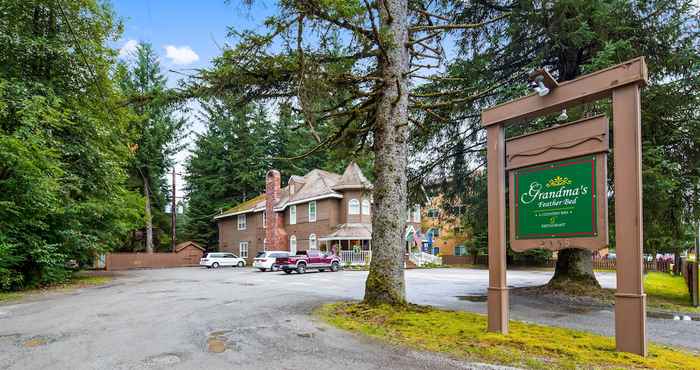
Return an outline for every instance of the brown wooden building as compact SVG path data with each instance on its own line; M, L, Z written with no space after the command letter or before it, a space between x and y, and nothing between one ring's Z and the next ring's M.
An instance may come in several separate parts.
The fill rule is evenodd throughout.
M232 252L251 261L259 251L270 250L284 250L294 252L301 250L315 249L331 251L339 254L343 251L369 252L371 239L372 186L356 163L351 162L342 175L326 171L315 169L303 176L291 176L286 187L282 188L279 171L273 170L268 172L266 180L266 192L239 205L215 217L219 230L219 250ZM409 212L410 230L418 230L420 222L420 209L417 207Z

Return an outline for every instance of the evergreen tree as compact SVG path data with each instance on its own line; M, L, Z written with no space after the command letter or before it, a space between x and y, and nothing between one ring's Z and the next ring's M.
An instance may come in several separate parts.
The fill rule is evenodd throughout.
M177 152L185 121L175 116L175 108L161 99L166 89L167 78L162 74L157 55L150 43L140 43L132 56L134 60L130 65L125 62L119 63L116 73L123 94L127 96L147 96L151 98L144 104L133 105L134 114L129 127L136 140L131 146L134 153L129 170L130 179L129 184L132 189L142 192L145 200L144 214L145 220L144 235L145 233L144 247L147 252L153 252L153 224L160 230L170 230L170 220L163 212L168 203L170 191L166 176L169 169L174 165L173 156ZM160 239L163 246L169 248L168 240Z
M185 234L188 238L199 242L211 249L218 245L218 230L213 218L221 211L233 205L256 196L264 191L265 174L269 166L270 158L266 153L271 127L263 108L250 105L241 107L226 101L215 101L202 103L203 113L200 119L206 126L206 131L197 137L194 150L185 164L187 189L189 199L187 211L188 222L185 228Z

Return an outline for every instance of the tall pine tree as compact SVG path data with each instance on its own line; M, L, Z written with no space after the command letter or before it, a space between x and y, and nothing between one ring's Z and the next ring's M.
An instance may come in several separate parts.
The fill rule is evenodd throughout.
M145 201L144 211L143 246L147 253L154 252L154 223L158 230L170 230L169 221L164 212L170 194L166 174L173 165L173 156L180 149L179 144L185 124L185 120L176 116L175 107L165 101L162 97L166 89L167 79L162 73L158 57L151 44L142 42L138 45L129 62L120 63L115 74L123 94L127 96L147 96L151 98L144 104L135 104L132 108L135 114L129 124L129 129L135 139L131 146L133 156L129 166L130 184L131 188L142 193ZM132 242L128 249L142 249ZM167 240L159 239L164 247L168 245Z

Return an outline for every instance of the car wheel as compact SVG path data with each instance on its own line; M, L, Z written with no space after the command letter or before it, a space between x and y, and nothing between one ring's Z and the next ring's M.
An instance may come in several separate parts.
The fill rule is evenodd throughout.
M326 270L324 269L319 269L320 272L324 272Z
M211 266L213 268L218 268L220 266L218 262L214 262Z
M263 268L258 269L262 272L264 272L268 269Z
M283 271L287 274L291 274L292 272L292 270L285 270Z
M237 266L242 268L245 265L243 261L239 261L241 262L238 262Z
M333 272L337 272L339 270L339 266L338 262L333 262L331 265L331 271Z
M297 267L297 273L300 274L304 274L306 271L306 265L304 264L299 264Z

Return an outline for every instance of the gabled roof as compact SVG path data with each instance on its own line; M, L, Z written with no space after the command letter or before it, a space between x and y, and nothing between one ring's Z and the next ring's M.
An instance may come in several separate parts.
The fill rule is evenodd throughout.
M206 251L205 248L201 247L200 245L193 241L187 241L176 245L175 250L176 253L189 246L192 246L199 249L203 251Z
M362 172L359 166L353 161L348 166L345 170L340 180L333 187L334 190L349 189L371 189L372 185L367 179Z
M275 205L275 211L283 211L287 206L326 198L343 198L343 195L337 190L350 189L372 189L372 185L366 178L359 167L355 162L351 162L342 175L322 170L316 169L309 172L303 177L295 175L291 176L289 181L295 183L295 192L291 195L289 185L280 190L280 197L278 201ZM245 213L263 211L265 208L265 194L263 193L232 208L213 218L217 219Z
M296 189L293 195L290 195L290 191L289 186L285 187L281 193L280 201L275 206L275 210L281 210L290 205L316 199L331 197L342 198L343 195L333 190L332 186L337 183L340 178L340 175L326 171L315 169L307 173L302 179L293 179L301 185Z

